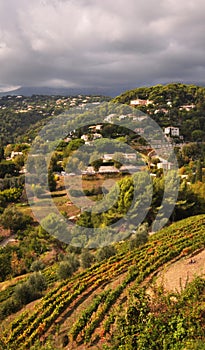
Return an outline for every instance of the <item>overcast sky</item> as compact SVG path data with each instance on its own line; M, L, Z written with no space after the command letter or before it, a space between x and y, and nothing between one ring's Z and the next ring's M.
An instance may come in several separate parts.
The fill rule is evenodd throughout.
M80 87L117 88L121 89L145 85L178 81L183 82L196 82L200 84L205 84L205 0L200 0L0 0L0 90L20 86Z

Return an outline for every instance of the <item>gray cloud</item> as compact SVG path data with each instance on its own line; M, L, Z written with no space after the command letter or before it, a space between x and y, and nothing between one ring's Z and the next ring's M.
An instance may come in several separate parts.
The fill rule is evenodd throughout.
M201 0L158 0L117 0L113 3L109 0L69 0L9 0L5 2L1 0L0 7L0 87L17 85L30 86L74 86L122 87L123 85L132 87L142 84L151 84L157 82L180 81L193 81L205 83L205 43L204 39L205 21L205 3Z

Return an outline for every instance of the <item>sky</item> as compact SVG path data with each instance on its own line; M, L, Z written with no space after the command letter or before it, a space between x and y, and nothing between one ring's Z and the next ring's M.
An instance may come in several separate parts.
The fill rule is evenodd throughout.
M39 87L45 86L49 87L96 88L124 90L130 88L170 82L193 82L201 85L205 85L205 0L59 0L0 0L0 91L10 90L20 86Z

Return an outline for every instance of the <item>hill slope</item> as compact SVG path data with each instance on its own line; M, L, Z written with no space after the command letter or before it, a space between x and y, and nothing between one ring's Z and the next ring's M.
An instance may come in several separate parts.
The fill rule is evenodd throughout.
M133 317L137 317L137 304L143 300L135 296L142 295L145 302L143 309L141 304L141 310L145 313L145 307L152 307L141 286L149 287L152 279L166 263L180 259L191 254L197 250L205 247L205 214L200 216L192 217L176 223L151 236L148 243L135 250L121 253L100 264L96 264L91 268L63 282L49 292L34 308L29 308L22 313L12 322L8 320L4 323L5 332L2 338L2 349L32 349L32 344L39 338L41 343L46 341L49 336L53 337L52 350L61 349L69 344L68 348L76 349L103 348L103 344L108 344L108 348L119 349L130 349L139 347L125 347L123 342L127 336L127 344L133 341L137 342L140 338L133 337L129 327L133 328L126 315L131 305L135 308ZM199 339L202 335L205 339L203 327L198 330L196 336L194 332L188 331L179 331L180 335L176 341ZM200 295L205 288L202 282L198 281L194 285L195 290L199 288L197 303L204 302ZM170 325L170 333L176 334L181 319ZM120 326L121 338L116 337L119 330L119 322L127 322L127 328ZM156 347L150 343L147 348L152 349L162 348L163 339L161 335L161 343ZM188 307L183 301L183 297L179 297L176 302L181 304L181 309ZM157 290L157 297L156 306L161 307L160 295ZM157 312L152 309L152 324ZM33 349L43 348L43 345L38 343ZM168 307L166 303L166 307L167 317L170 316ZM190 338L185 338L188 333ZM142 345L139 349L145 349ZM127 329L130 331L125 335ZM150 311L146 317L150 316ZM121 313L122 318L118 318Z
M201 87L199 86L186 84L176 83L169 83L171 84L163 85L159 84L154 86L148 87L142 87L127 91L124 92L120 95L115 98L114 101L120 103L128 103L132 100L137 99L145 99L156 104L162 103L171 102L173 107L178 107L184 104L195 104L203 102L205 94L205 87Z
M139 99L144 101L139 102L135 107L148 114L162 127L166 127L171 125L180 128L180 135L183 136L186 141L205 141L205 88L200 86L177 83L171 83L173 84L162 85L158 85L150 87L143 87L124 92L113 100L113 102L118 103L129 104L133 100Z

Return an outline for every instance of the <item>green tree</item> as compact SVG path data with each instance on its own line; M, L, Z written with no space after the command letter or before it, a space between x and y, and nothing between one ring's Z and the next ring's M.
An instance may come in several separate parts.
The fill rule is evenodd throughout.
M25 161L25 156L23 155L18 155L14 157L13 160L13 161L17 168L18 169L20 170L24 165Z
M56 190L56 186L57 186L54 174L53 173L50 168L48 171L48 182L49 188L51 192Z
M34 272L37 272L44 269L45 265L41 260L35 260L31 265L30 270Z
M98 261L101 261L107 259L116 254L116 250L114 246L107 246L100 248L97 252L96 257Z
M93 165L94 170L97 172L102 164L103 164L103 161L100 155L101 154L99 154L96 152L94 152L90 158L90 163L92 167Z
M94 262L94 258L93 254L90 253L90 251L85 249L85 251L84 249L80 257L81 259L81 264L83 268L89 268L92 264Z
M196 181L198 181L202 182L202 164L200 158L197 162L196 175Z
M141 224L136 231L136 232L130 241L129 246L131 250L140 246L143 244L145 244L148 240L149 235L148 230L148 224L146 223L142 224Z
M40 292L41 292L46 289L47 286L45 277L39 272L34 272L29 278L27 282L31 287L32 291L37 293Z
M67 157L71 155L73 151L78 150L84 143L85 142L81 139L73 139L75 140L70 141L67 147L65 148L64 153L64 157Z
M71 263L68 261L62 261L59 266L58 270L57 271L58 277L63 280L63 279L67 279L68 278L72 275L73 271L73 269Z
M4 157L4 148L2 144L0 142L0 163L2 159L3 161Z
M31 287L28 283L24 282L24 283L19 284L15 286L14 292L13 296L14 300L18 301L20 304L25 305L29 303L29 302L33 300L33 292Z
M113 158L114 162L114 166L118 169L120 169L120 168L123 164L125 161L125 159L122 153L120 152L115 152Z
M6 229L10 229L11 232L14 233L21 229L25 229L27 225L31 223L32 221L31 217L27 215L23 214L19 211L13 206L11 207L6 208L1 216L0 221L1 225Z

